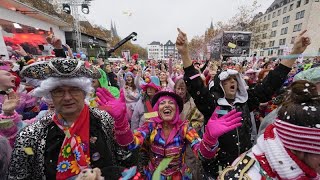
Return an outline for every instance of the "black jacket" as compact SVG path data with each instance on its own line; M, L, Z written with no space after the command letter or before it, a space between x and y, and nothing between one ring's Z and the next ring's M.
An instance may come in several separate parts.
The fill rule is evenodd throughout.
M232 106L221 106L218 103L218 99L224 97L224 93L220 85L220 80L216 74L213 90L213 95L209 92L208 88L204 86L204 84L201 78L197 77L191 80L189 77L195 76L199 72L192 66L185 68L185 72L184 79L187 85L188 92L191 94L197 107L204 116L206 124L217 106L220 106L221 109L229 111L235 109L242 112L242 126L234 130L223 135L219 139L219 146L220 150L217 152L217 156L213 161L209 161L204 164L205 174L209 173L211 177L217 177L219 169L223 169L234 161L238 156L252 147L251 136L251 126L250 112L259 107L259 104L271 100L272 96L282 85L291 69L283 65L280 65L269 73L262 83L256 85L254 88L247 90L248 96L248 100L243 103L236 103Z

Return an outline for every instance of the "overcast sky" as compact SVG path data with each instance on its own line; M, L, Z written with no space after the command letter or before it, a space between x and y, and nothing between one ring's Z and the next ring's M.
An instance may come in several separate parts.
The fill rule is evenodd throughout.
M138 33L137 41L133 42L144 47L153 41L160 41L161 43L165 43L169 40L175 42L177 34L176 28L179 27L188 34L189 39L197 35L203 35L206 30L210 25L212 19L213 23L219 21L226 21L232 17L237 11L238 6L246 3L248 4L252 4L253 0L93 0L90 9L90 14L85 16L87 19L96 24L101 25L108 29L110 29L111 20L116 23L116 27L119 35L123 38L125 37L134 31ZM259 0L258 2L262 5L260 10L264 12L271 4L274 0Z

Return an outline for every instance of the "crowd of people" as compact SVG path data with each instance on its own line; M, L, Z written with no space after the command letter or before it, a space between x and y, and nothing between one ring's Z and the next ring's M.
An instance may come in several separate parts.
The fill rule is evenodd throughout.
M0 60L0 179L116 179L170 179L174 180L231 179L320 179L320 120L320 57L311 57L301 62L297 62L294 55L302 54L311 42L304 31L296 38L291 54L288 58L273 60L255 58L251 61L235 62L228 60L209 59L205 61L192 61L189 55L187 34L178 29L176 44L181 59L170 59L166 61L148 60L116 62L110 62L101 58L91 62L71 57L70 47L66 54L58 38L48 37L55 48L55 56L37 61L20 52L24 59Z

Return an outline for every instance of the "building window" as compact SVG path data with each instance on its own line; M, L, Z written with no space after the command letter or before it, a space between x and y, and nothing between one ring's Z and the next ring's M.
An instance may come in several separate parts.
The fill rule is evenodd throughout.
M309 2L309 0L305 0L305 4L308 4Z
M271 16L271 14L268 15L268 20L270 20Z
M261 48L265 48L266 46L266 42L262 42L264 43L261 43Z
M264 56L264 51L260 51L260 56Z
M296 36L295 36L291 38L291 42L289 43L293 44L294 44L294 43Z
M281 14L281 9L279 9L277 15L280 16Z
M270 41L269 43L269 47L273 47L275 43L275 41Z
M273 50L268 50L268 56L273 55Z
M294 4L291 4L289 10L289 11L293 10L293 8Z
M276 27L278 24L278 20L272 22L272 27Z
M302 25L302 23L294 25L293 32L301 31Z
M274 18L276 16L276 12L273 12L272 18Z
M304 16L305 10L301 11L296 13L296 20L304 18Z
M270 37L275 37L276 35L276 31L272 31L270 35Z
M283 14L287 12L287 7L284 7L283 10Z
M286 41L286 38L282 39L280 39L279 42L279 46L284 45L285 45Z
M281 31L281 35L287 34L288 30L288 27L284 28L282 28Z
M262 35L262 39L266 39L267 37L267 33L266 33Z
M265 15L264 18L264 22L265 22L267 17Z
M284 50L283 49L279 49L278 51L278 55L283 55Z
M263 26L263 30L267 30L269 25L270 24L266 24Z
M301 5L301 0L300 0L298 1L297 2L297 6L295 7L299 8Z
M290 18L290 16L285 17L283 19L283 23L281 24L285 24L289 22Z

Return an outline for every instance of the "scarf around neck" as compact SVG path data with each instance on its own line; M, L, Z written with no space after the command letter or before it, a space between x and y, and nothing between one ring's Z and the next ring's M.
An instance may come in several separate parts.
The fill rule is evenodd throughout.
M265 172L264 176L267 176L273 179L286 180L311 180L311 179L315 180L320 178L320 176L315 171L305 164L294 155L290 150L285 148L282 142L279 137L276 129L274 124L270 124L266 129L263 135L258 138L257 143L252 149L253 154L258 161L261 167Z
M79 116L70 127L64 126L64 121L61 115L56 113L53 117L53 120L60 129L64 131L65 135L65 138L61 147L58 159L56 179L58 180L67 179L75 176L80 173L82 169L88 168L90 163L89 140L89 124L90 122L89 109L87 105L85 105Z

